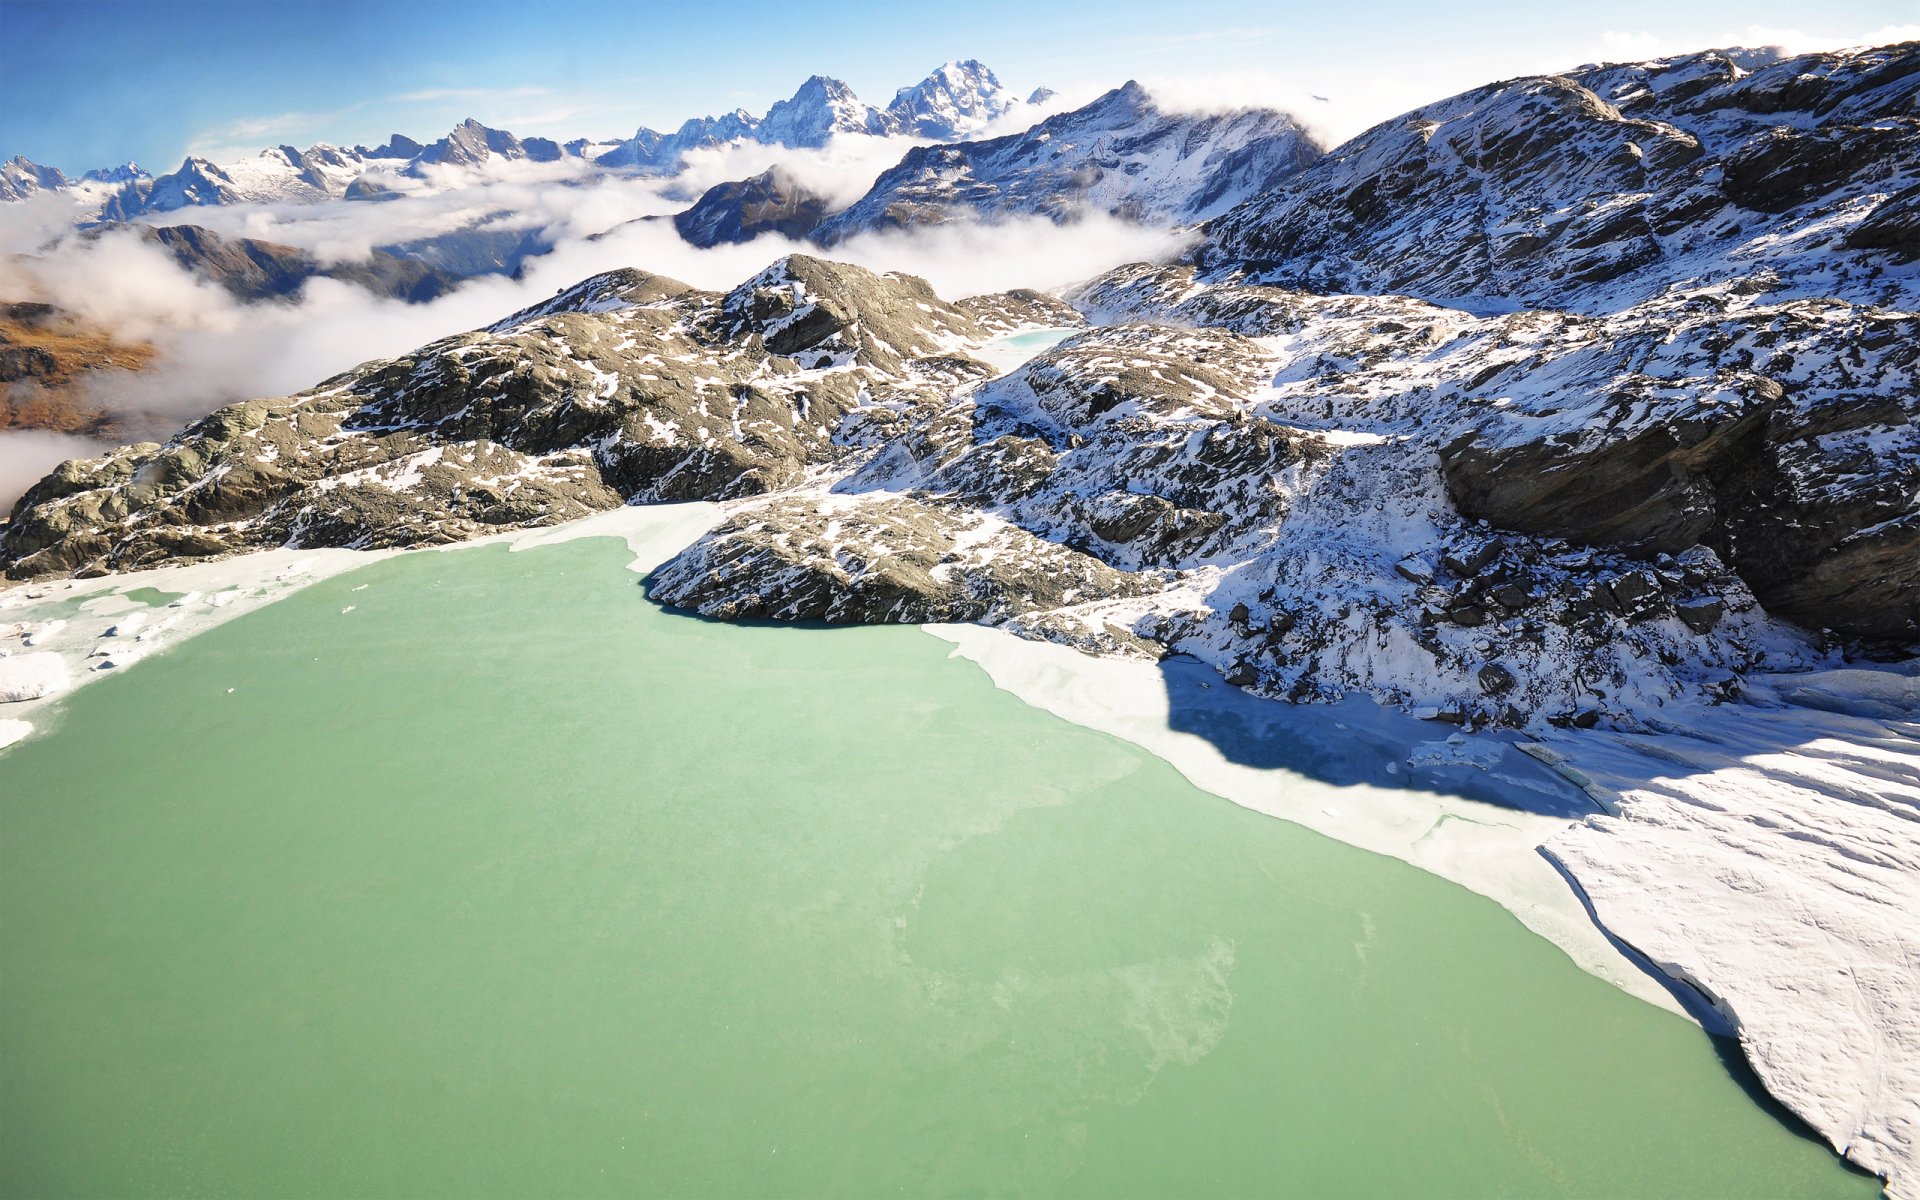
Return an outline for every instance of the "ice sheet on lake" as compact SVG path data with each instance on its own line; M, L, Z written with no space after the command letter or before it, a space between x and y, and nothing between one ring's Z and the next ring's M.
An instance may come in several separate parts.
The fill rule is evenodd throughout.
M1736 1027L1749 1060L1766 1088L1855 1162L1887 1178L1890 1197L1920 1197L1920 749L1920 659L1899 668L1819 672L1749 681L1759 702L1692 711L1659 735L1553 731L1541 740L1618 813L1595 817L1548 840L1546 848L1578 882L1609 930L1708 995Z

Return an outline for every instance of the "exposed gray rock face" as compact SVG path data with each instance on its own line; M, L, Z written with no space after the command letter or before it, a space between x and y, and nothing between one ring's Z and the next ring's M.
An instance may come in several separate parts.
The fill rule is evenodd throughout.
M402 134L394 133L387 143L372 149L357 144L354 148L354 152L364 159L392 159L409 160L421 153L425 148L422 144Z
M827 247L861 232L941 223L967 217L991 218L1034 213L1061 221L1092 210L1143 222L1188 223L1221 213L1248 197L1263 194L1316 159L1321 150L1290 116L1266 109L1207 115L1164 112L1138 83L1129 82L1080 109L1050 117L1026 132L984 141L915 148L877 180L867 195L820 226L815 239Z
M343 194L343 199L351 201L367 201L383 202L405 198L402 194L383 182L370 176L361 176L350 183Z
M1401 297L1325 297L1259 285L1198 286L1187 269L1121 268L1081 290L1075 298L1100 320L1166 318L1286 339L1293 360L1273 375L1298 421L1380 436L1415 436L1432 451L1457 511L1508 529L1651 557L1706 545L1773 611L1810 626L1899 641L1920 637L1920 366L1915 316L1832 300L1768 304L1706 292L1676 294L1604 318L1538 311L1482 317Z
M1289 185L1210 222L1196 260L1211 272L1327 292L1401 293L1472 302L1489 298L1592 312L1611 311L1674 287L1724 282L1731 264L1742 276L1779 275L1759 286L1794 296L1838 295L1864 303L1891 303L1904 286L1864 259L1832 253L1880 202L1887 210L1857 234L1856 249L1908 246L1905 191L1920 182L1920 42L1874 50L1780 60L1767 51L1716 52L1493 84L1413 111L1367 131L1317 162Z
M826 215L829 205L827 198L809 190L776 166L750 179L717 185L705 192L694 206L672 218L682 239L701 248L749 241L764 233L774 233L797 241L808 237Z
M978 512L894 495L880 502L779 499L744 508L662 569L650 583L650 594L667 603L726 620L763 619L867 623L1003 620L1020 615L1157 590L1158 581L1119 571L1098 560Z
M1799 301L1729 313L1711 301L1685 306L1647 306L1609 321L1603 347L1592 344L1592 330L1571 329L1580 342L1555 348L1498 380L1513 401L1441 448L1443 470L1460 511L1504 526L1649 554L1708 544L1745 579L1769 610L1811 626L1903 641L1920 629L1920 318L1831 301ZM1552 361L1572 352L1587 373L1611 356L1614 374L1582 404L1551 378L1565 368Z

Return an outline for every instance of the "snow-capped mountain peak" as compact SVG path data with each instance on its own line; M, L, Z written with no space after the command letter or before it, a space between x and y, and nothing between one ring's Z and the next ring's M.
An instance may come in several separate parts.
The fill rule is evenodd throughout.
M57 168L41 165L17 155L0 166L0 200L12 200L23 199L40 191L62 188L68 185L68 178Z
M1001 84L992 71L975 59L946 62L918 84L899 90L886 112L904 134L947 140L978 132L1021 102Z
M837 135L909 136L949 142L974 135L1023 103L982 64L972 59L948 62L918 83L899 90L884 111L861 100L845 82L823 75L810 76L789 99L776 102L762 118L741 109L722 116L694 118L669 135L644 127L594 160L602 166L671 172L688 150L744 140L800 148L818 148ZM1042 87L1028 103L1039 103L1053 94Z
M151 178L150 174L134 162L129 162L115 167L94 169L84 173L81 178L86 181L101 183L118 184L140 179Z
M826 76L813 75L798 88L791 99L774 103L759 126L760 141L792 147L818 147L838 133L881 135L891 132L885 114L859 99L846 83Z
M90 173L78 180L20 157L0 167L0 201L21 199L47 189L71 192L83 211L82 221L118 221L181 207L256 202L310 202L332 197L398 196L380 183L379 174L395 170L420 178L433 166L471 166L493 160L551 162L573 155L606 168L675 174L690 150L742 142L818 149L838 135L907 136L950 142L972 135L1023 104L977 59L949 61L918 83L900 90L886 110L864 102L844 81L816 73L760 117L744 109L686 120L673 134L642 127L630 138L611 143L580 139L562 145L546 138L521 138L470 117L428 145L397 133L384 144L347 149L322 143L302 150L289 145L274 146L240 162L218 164L194 156L173 172L156 177L132 164ZM1036 101L1052 94L1039 88Z
M1077 110L1057 114L1022 132L985 140L915 148L879 177L866 196L820 225L814 240L829 246L855 234L947 220L961 212L989 220L1017 214L1043 215L1064 222L1094 210L1136 221L1181 224L1203 220L1270 189L1318 158L1322 150L1290 115L1258 109L1208 115L1161 112L1142 85L1131 81Z

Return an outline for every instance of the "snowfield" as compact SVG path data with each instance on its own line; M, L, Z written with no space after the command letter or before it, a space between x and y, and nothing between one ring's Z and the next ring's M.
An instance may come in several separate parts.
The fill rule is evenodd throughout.
M1914 1148L1920 1140L1920 659L1897 667L1810 672L1752 681L1753 702L1665 715L1658 733L1544 731L1544 754L1581 778L1609 810L1547 840L1544 850L1578 882L1605 928L1701 993L1730 1023L1764 1086L1852 1160L1888 1178L1890 1197L1920 1196Z

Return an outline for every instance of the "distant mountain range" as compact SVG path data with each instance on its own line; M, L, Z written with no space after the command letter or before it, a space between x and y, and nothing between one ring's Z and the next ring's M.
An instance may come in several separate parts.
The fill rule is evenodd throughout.
M1064 222L1090 210L1153 226L1203 221L1252 196L1264 194L1320 157L1321 149L1290 115L1264 108L1204 114L1165 112L1138 83L1130 82L1073 111L1044 115L1051 92L1041 87L1022 100L977 60L948 62L880 107L862 101L841 81L816 74L760 117L743 110L689 120L670 134L643 127L617 143L521 137L468 120L431 144L396 134L379 147L280 146L228 165L193 156L171 173L154 177L132 164L74 179L19 157L0 167L0 200L51 192L72 194L83 227L125 222L205 206L401 200L439 168L521 161L540 163L570 160L611 172L667 177L678 173L694 150L744 143L808 150L847 135L906 141L901 159L850 207L811 190L780 167L713 187L672 221L684 240L701 247L748 240L770 232L828 247L862 233L1014 215L1037 215ZM381 247L390 254L420 257L436 274L451 278L516 269L524 259L551 248L537 233L458 230L422 242ZM1015 133L982 140L970 139L1030 115L1035 123ZM383 263L368 278L391 276Z
M303 151L284 144L239 162L220 164L192 155L173 171L156 177L133 163L69 179L61 170L16 157L0 166L0 200L19 200L44 192L67 192L82 204L84 220L119 221L191 207L245 203L309 203L328 199L377 200L400 196L382 176L424 177L437 166L472 166L492 161L556 162L571 157L609 168L664 175L678 172L688 151L742 141L796 148L818 148L839 134L950 140L966 137L1023 108L1042 104L1052 93L1042 88L1023 100L1007 90L984 64L969 59L944 65L916 84L900 90L885 109L862 102L844 82L816 74L759 118L743 110L689 120L671 134L642 127L630 138L611 143L577 139L562 144L546 138L521 138L470 119L428 145L397 133L378 147L317 144Z
M981 62L950 61L879 108L861 101L843 82L816 74L760 117L743 111L692 119L670 134L644 128L617 142L523 138L469 119L429 144L396 133L379 147L279 146L227 165L191 156L176 171L154 177L132 163L74 178L19 157L0 167L0 199L15 200L50 192L70 195L83 230L168 217L177 226L186 210L251 203L390 202L433 186L438 171L501 162L577 162L583 170L671 178L693 151L738 143L819 149L841 135L901 140L902 156L851 206L813 190L780 166L711 188L671 221L683 240L701 247L744 242L768 233L829 247L859 234L1019 215L1066 221L1093 211L1156 227L1194 224L1272 190L1321 157L1322 149L1290 115L1264 108L1205 114L1166 112L1138 83L1128 82L1076 110L1045 115L1047 88L1018 98ZM192 225L165 243L176 259L247 300L290 298L315 274L332 274L384 295L426 300L469 276L517 272L526 260L553 249L544 229L500 224L497 211L471 226L380 246L367 261L325 271L292 247L222 238ZM973 134L1018 124L1024 115L1036 122L1015 133L974 141ZM416 261L417 271L397 271L394 260Z

